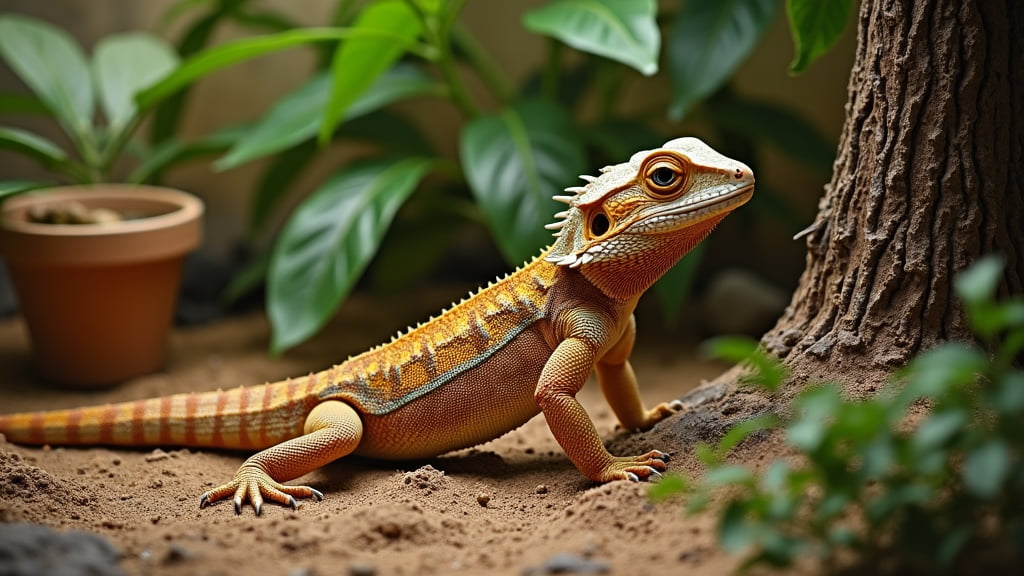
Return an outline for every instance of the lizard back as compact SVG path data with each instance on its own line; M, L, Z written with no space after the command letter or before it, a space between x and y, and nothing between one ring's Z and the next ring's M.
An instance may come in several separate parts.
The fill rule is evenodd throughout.
M525 266L481 289L441 314L383 344L316 375L320 388L320 399L342 399L351 403L362 413L376 415L387 414L427 394L488 359L545 315L548 292L554 282L556 267L543 260L543 254Z

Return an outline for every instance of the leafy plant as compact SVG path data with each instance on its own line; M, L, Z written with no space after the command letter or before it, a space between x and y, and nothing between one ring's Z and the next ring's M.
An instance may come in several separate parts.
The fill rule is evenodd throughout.
M0 146L38 161L52 173L56 180L49 182L15 181L0 182L0 197L61 182L90 183L111 181L131 143L136 147L130 150L142 158L139 169L123 178L130 182L143 182L183 158L157 149L142 150L131 138L147 111L136 104L135 95L176 69L180 61L172 47L158 37L142 32L131 32L111 35L98 42L90 60L67 33L47 23L20 15L0 14L0 56L32 92L33 96L0 94L0 113L29 113L50 116L61 126L72 148L68 151L44 136L13 126L0 126ZM207 138L195 147L209 153L225 150L232 140L229 132Z
M750 52L777 12L779 0L688 1L659 15L655 0L554 0L523 14L522 24L548 43L547 61L521 86L515 86L458 18L466 1L380 0L370 2L338 1L331 24L353 34L322 54L317 72L305 83L279 100L215 165L224 170L272 155L254 199L250 223L252 238L265 237L280 202L325 142L372 142L380 156L408 167L413 193L400 195L404 208L353 218L338 218L332 227L325 219L312 227L338 241L303 244L306 203L316 204L338 178L352 170L367 179L367 167L394 166L364 158L343 167L303 201L284 226L266 257L236 283L232 292L241 294L266 272L268 305L274 329L272 350L281 351L311 336L327 321L377 252L393 217L405 218L401 227L417 231L414 239L396 237L383 245L382 261L408 261L387 253L415 247L420 265L406 269L418 270L441 254L453 219L484 220L504 258L514 266L535 255L549 240L542 228L559 208L550 198L591 166L620 161L638 150L663 143L667 115L675 123L688 114L699 114L715 128L720 142L742 150L747 161L759 142L775 147L828 173L833 147L797 115L766 102L749 101L728 90L728 78ZM246 0L181 2L172 10L175 18L193 14L185 36L191 50L204 43L217 23L229 22L276 31L270 38L310 29L295 28L287 16L253 8ZM461 113L458 163L424 142L415 120L386 111L391 104L422 97L441 98ZM657 73L661 59L666 62L673 93L651 110L628 114L619 104L625 86ZM658 292L673 317L700 257L697 251L659 284ZM308 291L321 297L297 298L292 290L297 261L337 263L330 274L308 277ZM755 200L784 215L788 209L767 189ZM350 226L369 221L380 234L359 237ZM477 76L486 94L471 93L466 87L466 75ZM365 180L371 193L385 194L376 178ZM565 45L581 53L576 59L565 57ZM789 0L789 5L814 5L806 0Z
M961 343L947 343L919 355L874 399L844 400L837 385L824 384L809 388L796 399L792 419L764 416L739 424L715 446L701 445L696 453L708 467L705 477L692 481L677 477L651 491L656 498L687 491L691 512L710 506L713 494L725 488L718 523L719 541L726 550L748 554L746 565L790 566L799 556L810 555L832 563L841 551L853 551L858 561L930 573L951 569L970 550L996 550L1005 561L1022 562L1024 533L1024 372L1013 365L1024 349L1024 294L996 302L995 293L1004 266L998 258L984 258L956 278L956 289L977 337L995 352L991 355ZM797 457L772 462L760 473L726 461L729 451L756 431L781 424L779 432ZM712 347L732 360L746 353L755 367L756 383L774 390L784 377L777 363L749 343L745 346L727 340Z

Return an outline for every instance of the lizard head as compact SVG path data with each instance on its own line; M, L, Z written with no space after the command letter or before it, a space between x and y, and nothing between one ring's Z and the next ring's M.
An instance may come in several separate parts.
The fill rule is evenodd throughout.
M589 184L565 189L573 196L555 196L556 200L570 204L568 209L556 215L560 220L548 226L558 238L544 258L554 264L578 269L588 280L611 297L627 299L638 296L711 232L727 214L750 199L753 193L754 178L749 166L721 155L697 138L680 138L668 142L661 148L635 153L628 162L603 168L599 177L581 176Z

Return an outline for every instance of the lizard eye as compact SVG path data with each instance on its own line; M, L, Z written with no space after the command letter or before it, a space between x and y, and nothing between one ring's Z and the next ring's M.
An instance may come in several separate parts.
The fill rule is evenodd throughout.
M663 166L655 169L651 176L652 183L659 187L668 187L674 182L677 177L676 173L672 169Z
M661 155L648 160L643 172L646 186L649 193L656 197L665 197L673 195L685 189L687 178L686 166L683 160L673 156Z

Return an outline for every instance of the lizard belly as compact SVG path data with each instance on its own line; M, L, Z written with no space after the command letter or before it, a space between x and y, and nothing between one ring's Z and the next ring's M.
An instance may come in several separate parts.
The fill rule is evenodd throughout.
M541 411L533 396L539 376L552 350L541 335L534 330L526 330L485 361L459 374L434 391L383 415L363 415L364 435L355 453L375 458L394 459L411 459L427 457L479 444L498 437L520 426Z

